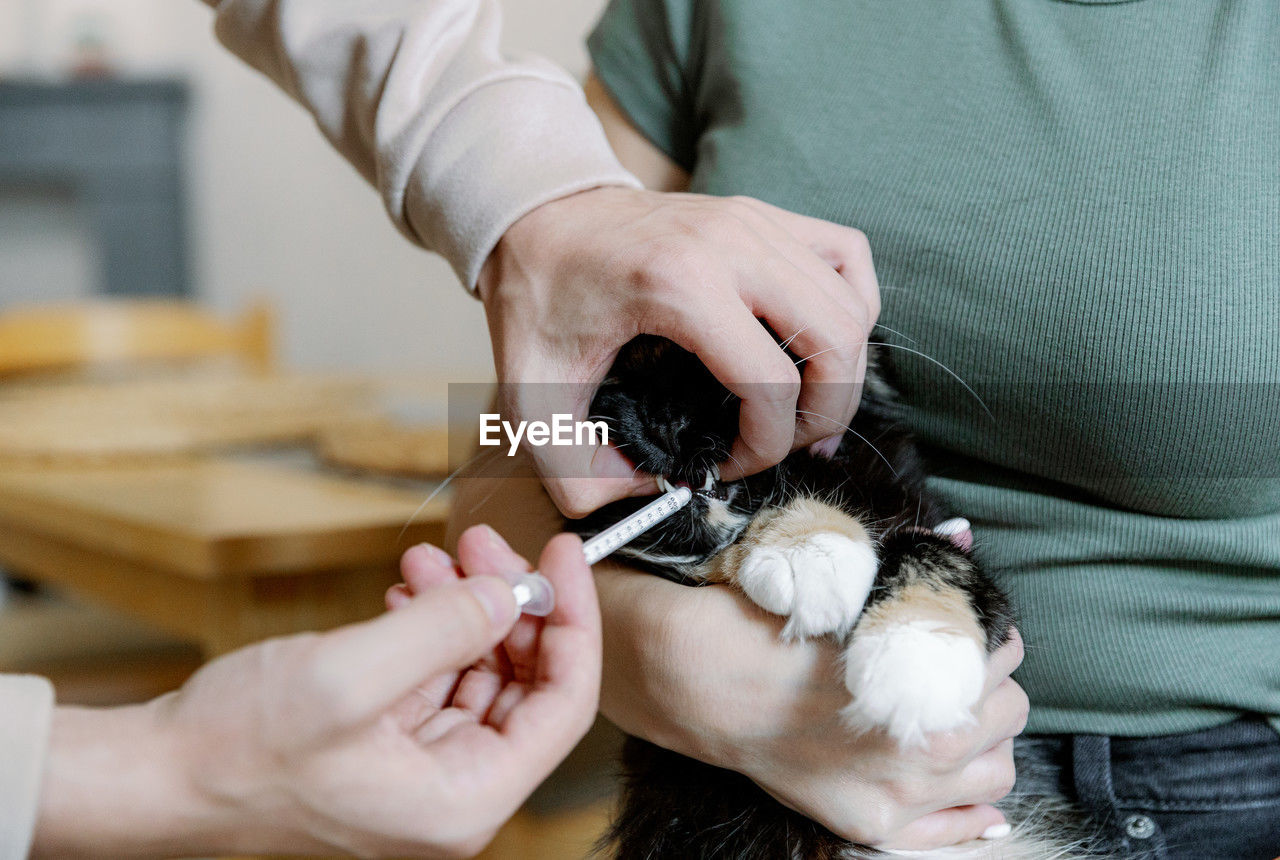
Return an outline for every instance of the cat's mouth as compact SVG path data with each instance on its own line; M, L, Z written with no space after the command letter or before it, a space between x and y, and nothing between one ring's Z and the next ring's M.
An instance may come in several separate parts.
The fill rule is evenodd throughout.
M682 480L672 481L666 476L657 476L656 481L660 492L670 492L680 487L686 487L693 490L697 494L713 500L728 501L728 495L720 479L719 466L712 465L704 472L700 486L696 486L691 482Z

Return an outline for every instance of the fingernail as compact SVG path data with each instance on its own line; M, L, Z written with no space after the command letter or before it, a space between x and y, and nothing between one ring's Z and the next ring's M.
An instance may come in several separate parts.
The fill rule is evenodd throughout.
M386 594L386 601L390 609L399 609L411 602L411 598L407 591L403 585L393 585L388 590Z
M428 559L438 565L451 568L455 565L452 558L445 550L428 543L417 544L417 549L428 557Z
M981 834L980 839L985 840L996 840L1006 838L1011 834L1012 828L1008 822L1003 822L989 827Z
M843 437L843 434L838 434L826 438L812 444L809 448L809 453L814 456L824 459L831 459L835 454Z
M956 517L947 520L934 527L934 531L940 535L949 536L955 535L970 529L971 525L967 519L960 517Z
M463 584L483 606L493 626L509 626L513 620L519 617L519 610L512 592L511 586L496 577L488 576L480 576L464 580Z
M555 607L555 591L550 581L535 572L522 575L512 587L512 592L517 604L517 613L543 617L549 615Z
M967 519L957 517L945 521L934 527L933 531L937 534L945 537L961 549L967 551L971 550L973 546L973 537L971 529L971 525Z
M509 549L509 547L503 538L499 535L497 531L487 524L483 524L479 526L485 538L486 542L491 548L498 549Z

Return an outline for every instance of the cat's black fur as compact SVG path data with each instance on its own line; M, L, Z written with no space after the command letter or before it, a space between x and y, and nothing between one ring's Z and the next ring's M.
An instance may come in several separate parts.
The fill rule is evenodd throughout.
M904 559L931 560L936 566L954 568L958 578L948 582L969 592L992 651L1006 641L1013 620L1006 596L979 570L970 553L927 530L947 516L925 491L925 470L912 438L898 421L899 408L892 398L886 357L877 353L874 342L865 391L855 416L833 456L827 459L799 450L773 468L739 481L714 484L709 491L696 493L688 508L636 539L617 553L638 567L685 584L700 584L688 571L738 538L750 519L766 507L778 507L798 495L813 495L862 519L878 542L882 569L867 606L892 593L896 571ZM625 346L593 400L592 415L608 422L613 443L643 471L698 489L727 457L738 430L739 403L693 355L665 339L643 335ZM650 498L632 498L608 505L580 520L570 521L570 528L586 538L650 502ZM729 533L706 522L711 498L719 498L744 517L743 527ZM667 561L675 557L695 559L689 562Z
M896 419L897 409L886 381L884 359L873 350L864 397L848 431L830 459L797 451L773 469L730 484L707 480L727 455L738 426L738 400L727 392L693 355L660 338L641 337L624 348L593 402L592 414L609 422L611 439L642 470L700 490L690 505L618 553L646 570L689 585L699 584L698 566L740 538L752 518L799 495L813 496L860 518L875 543L880 566L866 606L891 598L906 578L934 577L966 595L991 651L1007 641L1012 621L1007 598L980 570L968 551L928 530L945 517L926 492L921 461L912 441ZM745 777L679 755L634 738L629 740L624 755L624 785L620 808L610 838L610 850L623 860L663 858L797 858L817 860L876 855L871 849L861 849L779 803ZM614 503L569 527L589 536L649 501L632 499ZM713 498L728 502L734 518L709 517Z

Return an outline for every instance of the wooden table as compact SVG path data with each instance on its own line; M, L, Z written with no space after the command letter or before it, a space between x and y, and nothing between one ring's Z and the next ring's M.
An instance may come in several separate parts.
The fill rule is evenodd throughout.
M199 643L208 657L272 635L332 627L379 613L386 587L399 579L397 562L403 550L421 541L442 542L448 502L440 497L414 515L427 493L371 480L327 474L302 465L214 456L144 465L84 466L0 466L0 564L23 576L63 588Z

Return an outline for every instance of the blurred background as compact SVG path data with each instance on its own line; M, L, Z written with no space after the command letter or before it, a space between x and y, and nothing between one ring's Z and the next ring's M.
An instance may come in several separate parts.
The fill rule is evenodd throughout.
M450 501L440 482L467 453L451 452L446 420L457 406L445 383L490 381L493 369L483 314L444 261L407 243L386 218L377 194L328 146L307 114L215 42L211 11L200 0L0 0L0 671L36 672L53 678L60 702L105 705L144 700L180 685L204 660L267 636L330 627L377 613L402 551L417 541L441 542ZM602 723L497 840L485 858L580 858L605 824L618 733ZM586 70L585 36L604 0L505 0L507 48L547 55L580 77ZM462 386L482 400L486 386Z
M377 195L327 146L308 116L273 86L220 47L212 35L210 10L199 0L0 0L0 82L35 82L48 91L37 97L49 105L76 103L83 112L95 109L73 92L77 79L177 83L181 93L152 94L158 112L183 103L178 131L187 285L200 300L219 310L240 309L252 298L267 297L278 312L282 358L298 365L377 369L429 366L467 378L486 379L492 365L480 307L463 292L446 263L407 244L385 218ZM103 249L77 177L49 172L38 181L20 175L8 136L0 133L0 304L80 296L103 288ZM539 51L580 76L587 66L583 37L601 8L602 0L505 0L506 39L510 49ZM97 141L76 141L89 153ZM0 113L0 130L11 121Z

